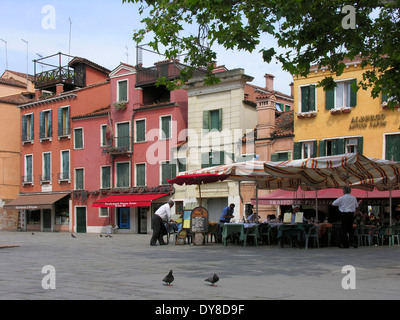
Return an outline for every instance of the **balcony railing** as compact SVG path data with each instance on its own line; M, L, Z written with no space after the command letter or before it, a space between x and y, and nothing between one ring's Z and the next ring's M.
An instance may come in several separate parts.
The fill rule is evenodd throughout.
M58 173L58 182L70 182L71 180L71 173L69 172L60 172L62 173Z
M132 143L132 137L115 137L113 140L113 145L108 147L105 149L107 153L114 156L123 155L131 155L132 153L131 147Z
M52 179L52 174L44 174L46 175L41 175L39 176L40 184L46 184L51 183Z
M28 175L26 176L22 176L22 183L23 185L28 184L33 184L33 177L32 175Z

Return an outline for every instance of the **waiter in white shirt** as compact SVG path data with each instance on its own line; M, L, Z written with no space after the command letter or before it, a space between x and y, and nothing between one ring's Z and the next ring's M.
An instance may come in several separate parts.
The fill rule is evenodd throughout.
M166 244L163 239L163 235L167 234L166 226L165 228L164 222L168 222L171 221L171 207L175 205L174 204L173 200L169 200L168 203L167 203L163 205L155 212L152 220L153 224L153 234L150 243L151 246L156 246L158 241L160 245L164 245Z
M353 223L355 218L354 213L358 205L357 198L351 195L351 188L346 185L343 189L344 195L335 200L332 204L334 206L338 206L340 213L340 218L342 225L342 241L341 248L349 248L349 246L354 246L354 248L358 248L354 241L354 234Z

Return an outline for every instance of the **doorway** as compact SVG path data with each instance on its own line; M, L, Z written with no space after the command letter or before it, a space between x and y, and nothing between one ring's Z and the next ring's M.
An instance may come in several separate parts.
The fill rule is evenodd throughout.
M76 207L76 232L79 233L86 233L86 207Z
M52 210L50 209L43 209L43 231L51 231L51 227L52 225L51 220L51 216Z
M118 225L120 229L130 229L130 208L118 208Z
M220 217L224 208L229 205L228 204L228 198L208 198L208 205L209 221L212 222L218 222L220 221Z
M138 233L141 234L147 234L147 216L149 208L147 207L138 207Z

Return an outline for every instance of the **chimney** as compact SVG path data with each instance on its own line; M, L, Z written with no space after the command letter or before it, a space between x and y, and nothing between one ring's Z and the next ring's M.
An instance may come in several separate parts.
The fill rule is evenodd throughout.
M56 95L59 95L64 92L64 85L62 84L56 84Z
M294 84L292 81L289 85L290 87L291 96L293 99L294 95Z
M42 95L42 90L38 89L36 89L35 92L35 100L39 100L39 99Z
M265 74L266 83L265 87L267 91L273 91L273 88L274 76L270 74Z

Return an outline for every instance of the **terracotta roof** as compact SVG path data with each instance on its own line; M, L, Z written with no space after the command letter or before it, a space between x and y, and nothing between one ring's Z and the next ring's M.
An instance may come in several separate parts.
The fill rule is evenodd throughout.
M79 57L75 57L74 59L69 62L69 66L73 67L75 64L79 63L83 63L90 66L95 69L108 75L111 71L108 69L87 59Z
M12 78L8 79L9 78L0 78L0 84L3 84L17 87L26 88L26 83L24 83L20 81L16 80Z
M16 75L20 77L22 77L26 79L26 73L23 73L10 70L4 70L6 71L2 74L4 75L4 73L8 72ZM28 74L28 80L32 82L34 81L35 77L32 75Z
M76 119L92 117L107 115L109 113L110 109L110 105L108 105L108 106L94 110L94 111L82 115L78 115L71 118L73 119Z
M23 93L19 94L11 95L8 96L0 97L0 102L5 103L11 104L18 105L29 103L34 101L34 94L30 93Z
M275 129L272 134L272 137L281 137L290 136L294 134L294 130L293 126L294 122L294 115L293 111L289 111L287 112L281 112L279 116L275 119Z
M344 58L341 62L342 62L346 64L356 63L360 63L364 60L368 60L368 58L364 58L360 56L362 55L358 55L356 56L355 56L353 60L352 60L348 58ZM328 68L327 66L321 66L320 68L318 64L314 65L313 64L310 68L310 71L314 71L319 69Z

